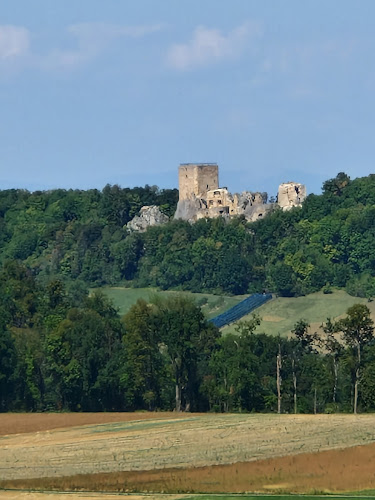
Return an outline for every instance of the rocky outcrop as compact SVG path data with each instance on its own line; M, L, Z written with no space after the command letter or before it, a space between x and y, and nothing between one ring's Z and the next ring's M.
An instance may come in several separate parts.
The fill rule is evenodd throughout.
M177 207L174 218L179 219L188 220L186 221L194 222L197 218L197 214L201 212L202 210L207 209L207 203L193 195L192 195L190 199L183 199L178 202Z
M276 206L275 204L268 203L265 203L261 204L257 204L249 205L244 212L244 215L246 219L250 222L254 222L262 218Z
M234 194L234 204L235 208L234 213L238 215L244 215L248 221L253 222L264 216L272 207L271 205L267 204L267 200L268 196L267 193L245 191L240 194Z
M301 205L306 198L306 189L305 185L298 183L292 182L288 182L280 185L278 191L278 205L284 210L288 210L294 207Z
M159 207L155 205L151 206L146 206L142 207L138 215L133 218L129 223L128 221L127 228L131 231L139 231L141 232L146 231L147 228L151 226L155 226L163 224L169 221L168 217L160 211Z

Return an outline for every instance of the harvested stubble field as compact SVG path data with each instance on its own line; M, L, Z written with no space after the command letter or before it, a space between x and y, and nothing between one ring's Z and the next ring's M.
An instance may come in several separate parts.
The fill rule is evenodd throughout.
M97 421L90 420L90 424L73 427L56 428L46 419L45 430L3 435L0 439L0 487L56 489L63 490L76 489L116 491L221 492L265 491L269 492L284 491L308 492L314 489L336 491L375 488L375 443L375 419L374 415L309 415L183 415L141 414L116 414L118 422L109 423L115 414L98 414ZM0 429L5 428L2 424L9 416L0 414ZM77 425L78 414L71 414L72 425ZM95 419L95 414L88 415L80 414L81 419L88 418ZM24 415L23 418L36 417L43 415ZM107 422L101 420L108 416ZM19 429L27 428L26 424Z
M99 424L115 422L125 422L137 420L184 418L184 414L177 414L173 412L142 412L126 413L112 412L104 413L29 413L25 414L21 413L10 413L0 414L0 436L12 434L27 433L42 431L46 431L61 428L73 427L91 424Z
M75 492L74 493L54 492L37 492L5 491L0 491L0 499L3 500L113 500L121 496L109 493ZM130 498L128 497L129 500L166 500L165 495L136 495L132 494ZM181 500L187 497L185 495L168 495L168 500ZM121 495L122 499L125 497Z
M195 495L185 494L123 494L109 493L65 492L22 492L0 491L0 498L3 500L116 500L127 496L128 500L238 500L239 498L249 500L270 500L269 496L265 496L246 494L241 495L235 494L212 495L202 494ZM274 495L271 500L293 500L289 495ZM301 500L316 500L321 497L304 495ZM335 496L334 500L347 500L354 497L342 496ZM375 497L366 497L369 498L375 498Z

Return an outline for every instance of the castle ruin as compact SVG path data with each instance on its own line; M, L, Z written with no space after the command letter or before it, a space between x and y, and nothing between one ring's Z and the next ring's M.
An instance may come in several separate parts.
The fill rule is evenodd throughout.
M276 203L268 203L268 197L267 193L245 191L241 193L231 194L226 187L219 187L219 166L215 163L190 163L179 165L179 200L175 217L193 222L202 218L210 218L224 216L244 215L247 220L253 222L263 217L268 212L277 206L284 210L288 210L296 206L300 206L306 197L306 189L304 185L293 182L283 183L279 187Z

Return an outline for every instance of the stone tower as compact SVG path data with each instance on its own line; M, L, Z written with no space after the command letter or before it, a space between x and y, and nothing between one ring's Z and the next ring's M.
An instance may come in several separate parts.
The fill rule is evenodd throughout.
M207 191L218 189L219 185L218 165L214 163L189 163L185 164L181 164L179 168L179 199L180 201L193 199L194 197L199 198L206 198Z

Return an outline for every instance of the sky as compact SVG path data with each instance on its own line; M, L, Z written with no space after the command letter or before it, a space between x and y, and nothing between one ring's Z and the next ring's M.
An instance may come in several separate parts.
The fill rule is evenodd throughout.
M220 184L232 191L266 191L273 197L280 183L290 181L305 183L308 192L320 193L323 182L343 171L353 178L374 173L375 145L375 0L107 0L106 0L0 0L0 189L23 188L33 191L57 188L101 189L107 184L118 184L123 187L154 185L164 188L178 187L178 164L192 162L217 162L220 170Z

